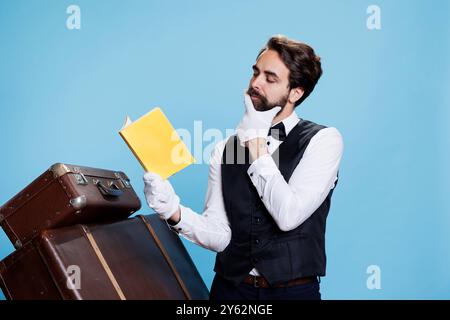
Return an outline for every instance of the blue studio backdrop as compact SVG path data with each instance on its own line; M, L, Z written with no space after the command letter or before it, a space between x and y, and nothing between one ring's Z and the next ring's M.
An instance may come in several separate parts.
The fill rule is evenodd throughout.
M33 0L0 0L0 205L4 203L56 161L126 171L142 201L141 213L151 213L143 196L142 169L118 134L126 114L135 119L160 105L174 126L191 131L192 139L186 142L198 161L217 142L213 135L201 136L209 129L227 130L235 128L244 111L242 94L252 74L251 67L259 50L272 35L281 34L310 44L321 58L324 73L312 95L296 110L300 117L338 128L343 135L345 146L340 172L340 180L335 192L327 226L327 276L321 280L323 299L450 299L450 209L448 200L450 172L450 130L447 125L450 114L450 1L390 1L386 0L306 1L297 0L263 1L153 1L73 0L69 1ZM183 170L170 179L183 204L201 213L207 184L208 166L205 158ZM207 285L211 286L215 254L182 239ZM14 247L0 230L0 260L11 253ZM79 21L75 20L72 4L77 8ZM200 148L193 145L200 138Z

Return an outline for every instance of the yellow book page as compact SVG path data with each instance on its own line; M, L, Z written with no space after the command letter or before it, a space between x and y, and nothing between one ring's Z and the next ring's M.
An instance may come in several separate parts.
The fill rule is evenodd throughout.
M178 134L160 108L158 106L142 117L121 129L119 133L125 141L145 170L157 173L164 179L166 179L175 173L196 162L195 160Z

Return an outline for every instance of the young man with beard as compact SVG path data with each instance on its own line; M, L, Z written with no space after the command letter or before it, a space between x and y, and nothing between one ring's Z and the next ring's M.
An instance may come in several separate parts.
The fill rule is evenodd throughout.
M157 174L149 172L144 175L145 187L144 191L148 205L167 221L172 229L194 243L216 252L215 274L210 293L211 300L313 299L321 299L319 277L325 276L326 263L325 244L326 219L330 208L331 197L338 180L338 171L343 151L342 137L336 128L324 126L299 118L295 110L312 92L322 73L320 59L309 45L282 36L273 36L258 55L248 89L244 97L246 111L236 130L236 134L216 145L212 155L204 212L200 215L181 204L169 181L162 180Z

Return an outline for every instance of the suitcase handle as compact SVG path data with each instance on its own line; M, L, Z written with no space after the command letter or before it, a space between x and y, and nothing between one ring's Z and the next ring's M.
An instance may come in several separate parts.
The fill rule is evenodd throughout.
M98 188L101 193L106 196L119 197L123 194L123 191L118 188L115 184L112 184L111 187L108 187L102 183L102 182L96 179L93 182Z

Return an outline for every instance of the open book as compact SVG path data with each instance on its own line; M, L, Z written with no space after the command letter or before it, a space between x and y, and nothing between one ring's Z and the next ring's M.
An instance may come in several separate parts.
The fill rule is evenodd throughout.
M195 163L195 160L178 134L160 108L156 107L146 114L134 122L127 116L124 124L119 133L122 137L143 167L145 171L155 172L165 179L191 164Z

